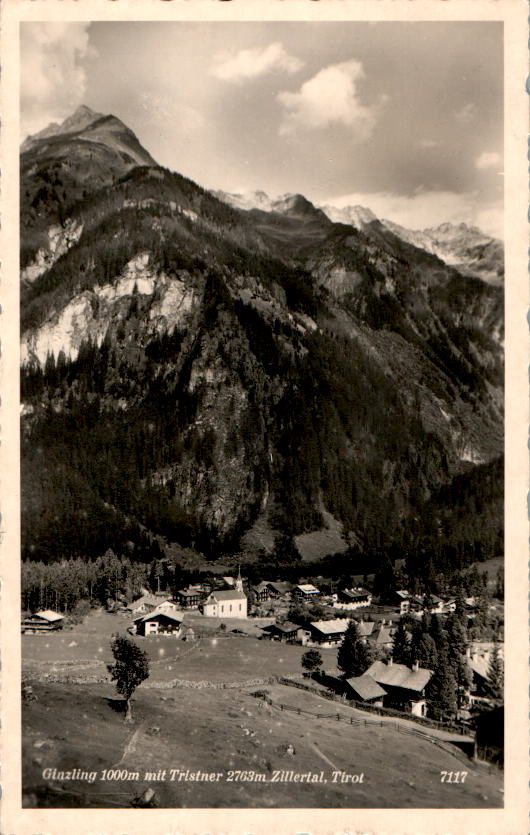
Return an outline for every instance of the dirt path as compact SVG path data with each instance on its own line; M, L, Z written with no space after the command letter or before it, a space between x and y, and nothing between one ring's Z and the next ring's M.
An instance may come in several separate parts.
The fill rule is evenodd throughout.
M128 739L124 747L122 755L120 761L113 765L108 768L112 769L116 768L123 764L126 758L132 753L136 750L136 746L138 738L146 723L145 720L134 730Z
M310 742L310 747L314 750L317 755L336 771L340 770L337 765L332 762L318 747L315 742Z

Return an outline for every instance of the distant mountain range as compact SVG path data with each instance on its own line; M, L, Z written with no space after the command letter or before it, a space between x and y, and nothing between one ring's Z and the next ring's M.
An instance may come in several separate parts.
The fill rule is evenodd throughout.
M503 288L459 270L404 231L361 210L339 223L300 194L272 200L259 192L251 205L241 196L215 195L183 176L158 166L121 120L80 108L72 117L26 140L21 151L21 311L23 494L23 555L48 560L71 555L94 556L109 547L148 560L153 538L203 551L211 557L228 550L290 563L298 553L324 556L328 549L377 555L383 552L424 554L425 571L456 570L470 560L496 552L502 541L503 360ZM456 251L458 235L442 227L420 233ZM460 239L474 239L481 233L461 228Z
M504 278L504 247L501 241L485 234L476 227L461 223L457 224L443 223L438 226L417 230L408 229L390 220L378 218L369 208L359 205L340 208L330 205L316 207L334 222L351 225L360 231L366 231L369 224L380 224L406 242L437 256L447 264L456 267L462 274L480 278L492 284L502 285ZM261 190L245 194L233 194L217 190L216 196L233 206L248 211L255 209L283 214L287 212L292 202L301 196L288 194L273 199Z

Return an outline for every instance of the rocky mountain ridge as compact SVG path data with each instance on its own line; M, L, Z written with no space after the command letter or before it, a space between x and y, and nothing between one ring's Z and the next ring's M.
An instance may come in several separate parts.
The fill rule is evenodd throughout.
M313 206L314 211L322 211L332 222L350 225L359 231L366 232L370 224L378 224L394 234L402 240L418 248L435 255L447 264L458 269L462 275L470 275L496 285L502 285L504 278L504 248L501 241L485 234L475 226L470 226L465 223L443 223L437 226L418 230L409 229L388 219L378 218L371 209L360 205L340 207L325 204L320 206ZM231 194L219 191L215 194L234 207L247 211L258 210L288 215L291 203L298 196L288 194L281 197L270 198L263 190L244 194Z
M281 559L292 559L296 542L318 530L341 531L345 549L351 544L368 552L434 535L443 502L429 511L431 499L454 480L497 465L502 449L502 290L458 271L373 220L362 229L333 221L299 194L249 209L235 208L181 175L155 165L144 151L141 164L116 156L114 116L99 118L80 129L84 139L70 132L38 138L22 155L21 247L23 252L21 294L23 425L23 519L25 555L49 559L70 553L86 555L105 547L134 548L149 534L211 553L243 547L255 554L258 540ZM490 518L455 520L449 537L491 544L499 539L499 513L483 502ZM79 153L98 131L99 140L80 170ZM131 149L138 141L119 128ZM45 182L49 191L32 200Z

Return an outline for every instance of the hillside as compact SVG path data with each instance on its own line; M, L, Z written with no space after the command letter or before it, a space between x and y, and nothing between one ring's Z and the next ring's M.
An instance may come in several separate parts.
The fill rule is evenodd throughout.
M252 209L235 208L181 175L157 166L119 119L82 112L62 127L32 139L22 154L22 266L23 524L24 556L46 560L100 554L108 547L140 553L140 543L154 536L201 550L211 557L243 547L251 530L269 531L268 543L279 561L296 559L295 539L326 529L325 519L333 518L333 546L354 541L367 554L392 546L403 549L433 533L433 508L451 529L451 508L442 490L459 477L480 497L482 483L472 477L477 467L495 468L502 455L503 290L467 276L373 221L364 231L331 220L300 194ZM479 542L486 558L502 537L502 483L496 480L487 502L489 526L461 523L458 536Z
M340 724L335 719L314 719L268 706L243 690L188 689L166 690L139 688L135 700L136 725L128 732L109 685L33 685L38 700L24 707L23 771L24 775L24 806L73 807L127 807L149 787L155 791L157 805L163 808L435 808L447 806L447 788L440 782L440 771L467 771L467 782L450 787L452 808L490 808L502 805L500 772L489 773L450 749L400 732L395 728ZM83 769L98 775L94 781L42 780L43 767L63 772L78 766L82 750ZM327 782L312 783L272 780L276 772L312 773ZM308 709L329 714L333 706L325 700L308 695ZM362 783L343 783L332 775L338 771L364 777ZM185 780L186 773L215 773L215 781ZM119 780L101 780L104 769L117 771ZM296 699L299 691L284 687L285 699ZM170 768L182 772L182 779L171 780ZM295 753L286 753L290 743Z

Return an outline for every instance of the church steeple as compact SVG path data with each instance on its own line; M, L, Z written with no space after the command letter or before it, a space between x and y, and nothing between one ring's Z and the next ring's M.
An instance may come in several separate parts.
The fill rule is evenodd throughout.
M238 565L238 574L235 585L236 590L243 592L243 581L241 575L240 569L240 565Z

